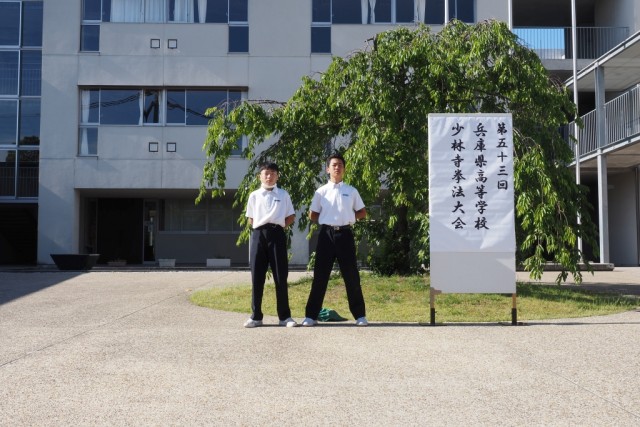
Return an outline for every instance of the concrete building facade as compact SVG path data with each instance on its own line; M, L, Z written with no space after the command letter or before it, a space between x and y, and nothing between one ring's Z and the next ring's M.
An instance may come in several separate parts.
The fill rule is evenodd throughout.
M0 109L17 112L1 122L0 159L4 171L13 168L13 175L1 175L0 214L0 263L52 264L50 253L101 253L101 262L122 259L131 264L153 264L168 257L184 264L204 264L208 258L227 258L235 265L247 265L248 247L235 245L240 230L236 220L243 210L232 207L233 194L247 170L248 162L234 155L227 168L227 197L194 204L205 160L202 147L206 134L206 107L228 108L245 99L287 100L298 87L302 76L318 74L327 68L333 56L344 56L361 47L376 33L402 25L412 26L423 21L438 31L446 20L453 17L472 23L488 19L507 21L528 45L537 50L551 73L564 80L571 78L572 62L566 39L571 26L571 0L291 0L84 0L0 1L0 11L18 13L19 29L0 30L0 66L10 82L0 86ZM604 170L595 166L612 152L589 153L576 163L578 173L595 195L602 190L603 172L609 197L594 198L601 220L609 221L600 229L609 249L606 261L626 265L639 265L639 157L631 164ZM578 54L580 71L639 31L638 5L632 0L576 0L579 35L577 46L592 47ZM634 88L640 80L627 79L627 87L589 86L587 73L579 85L581 113L586 113ZM293 264L306 264L310 253L306 233L295 230L292 242ZM14 61L18 70L16 82L28 82L28 67L41 69L41 90L12 88ZM37 144L19 131L31 123L24 112L39 106ZM32 243L17 257L19 236L30 230ZM27 182L29 166L38 170L38 187L20 187ZM41 22L41 43L30 41L33 23ZM621 149L632 149L636 140L628 140ZM30 215L33 221L18 222L15 218ZM9 125L16 122L13 140ZM0 23L11 22L5 12ZM19 34L18 40L11 39L12 32Z

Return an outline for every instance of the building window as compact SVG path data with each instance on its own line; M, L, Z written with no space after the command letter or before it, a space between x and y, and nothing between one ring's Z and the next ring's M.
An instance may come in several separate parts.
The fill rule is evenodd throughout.
M16 161L16 150L6 150L0 149L0 197L15 197L15 183Z
M166 123L183 124L186 122L186 95L184 90L168 90L166 100Z
M410 23L417 20L416 11L414 4L414 0L334 0L316 0L314 3L314 16L313 15L314 23L316 17L326 20L327 9L330 9L330 16L329 21L334 24L362 24L385 23ZM417 3L421 0L415 0Z
M229 22L248 22L248 0L229 0Z
M313 26L311 29L311 53L331 53L331 25L325 26Z
M198 12L198 22L215 23L228 23L229 19L228 16L228 0L206 0L204 1L200 0L198 3L197 14ZM204 8L200 8L200 4L204 4Z
M38 196L39 157L39 151L35 150L20 150L18 155L17 184L17 198L33 198Z
M249 52L249 38L248 15L248 0L231 0L229 3L229 18L228 41L229 41L228 50L231 53L245 53Z
M362 7L367 8L367 1L357 0L341 0L333 2L331 9L331 21L336 24L354 24L367 23L363 18ZM327 8L323 4L322 8ZM379 2L384 0L376 0Z
M162 104L161 101L161 90L144 90L144 99L143 122L145 124L157 124L161 123L160 116L161 118L161 113L160 109Z
M231 53L249 53L249 30L248 25L230 25L229 28L228 37L229 41L228 50Z
M83 20L94 21L98 22L102 20L102 0L82 0L83 13ZM109 8L106 5L105 8Z
M41 102L40 99L27 99L29 98L20 100L19 126L18 129L18 141L20 146L38 146L40 143L40 120L41 110L40 106Z
M82 112L81 123L86 124L100 124L100 89L91 89L89 90L82 90Z
M80 130L79 141L79 145L78 156L97 156L98 152L98 127L81 126Z
M141 106L141 95L140 90L130 89L102 89L100 92L100 124L107 125L137 125L142 123Z
M228 36L229 42L228 49L229 53L245 53L249 51L248 4L248 0L82 0L81 51L88 52L99 52L100 34L100 23L107 22L122 23L126 22L141 23L145 22L150 23L177 22L186 23L224 23L229 24Z
M439 25L443 25L445 12L445 0L419 0L418 14L424 13L424 21L426 24ZM475 0L448 0L449 4L449 16L447 20L456 19L468 23L475 23ZM421 7L425 8L424 12L421 11Z
M33 198L38 197L39 151L35 150L4 150L0 149L0 197L23 198Z
M8 50L6 51L0 51L0 95L10 95L17 96L18 94L19 68L19 50Z
M312 7L312 23L331 23L331 0L313 0Z
M183 232L206 232L206 218L207 214L206 209L206 203L194 204L193 200L189 199L176 199L172 200L167 200L164 204L164 231Z
M106 0L104 6L102 0L82 0L82 19L80 43L80 50L84 52L95 52L99 51L100 31L100 22L104 20L105 17L102 11L109 9L109 0ZM108 15L106 19L108 22Z
M171 22L185 22L183 23L195 22L195 16L197 9L197 1L173 0L169 0L168 5L168 21ZM206 2L201 2L206 8ZM206 11L205 14L206 17Z
M17 132L18 104L18 100L0 100L0 146L5 145L11 145L15 146L17 142Z
M21 89L20 91L22 96L41 96L41 80L42 58L42 54L41 50L23 50L21 53Z
M242 207L234 208L232 199L214 199L212 200L208 200L208 207L207 211L208 215L208 232L238 232L242 230L238 223L238 219L243 213Z
M449 0L449 19L457 19L464 22L469 23L475 23L475 12L474 8L475 4L475 0Z
M395 22L400 23L409 23L417 21L416 11L414 5L414 0L396 0L395 9Z
M331 53L331 0L313 0L312 7L311 45L311 53Z
M248 6L248 0L83 0L83 20L88 21L121 23L125 22L142 23L157 23L170 22L193 23L226 23L242 21L246 21Z
M167 93L167 124L202 125L207 125L210 118L205 113L208 108L215 107L223 108L228 112L228 96L229 92L225 90L169 90Z
M22 33L22 47L42 47L42 34L43 12L43 2L23 2Z
M374 19L370 19L372 23L393 23L392 14L392 0L376 0L374 9L374 13L370 16Z
M99 52L100 30L100 25L81 25L81 43L80 50L84 52Z
M0 46L6 46L4 47L12 46L17 47L20 43L20 2L0 2Z
M117 89L98 88L81 90L81 110L78 155L83 156L97 155L98 145L99 125L134 125L138 126L161 125L207 126L210 116L206 115L206 110L212 107L218 107L229 113L242 99L242 92L235 90L172 89L168 90L156 89ZM245 141L241 140L232 154L240 154ZM0 114L4 105L0 101ZM11 106L5 105L4 109L9 110Z
M38 196L38 163L39 159L41 100L42 36L43 6L42 1L0 1L0 198L33 198Z
M242 214L242 208L234 208L232 198L225 198L223 199L206 199L196 206L192 199L168 199L161 203L160 215L161 219L160 224L160 231L176 233L206 233L239 232L241 228L237 221Z

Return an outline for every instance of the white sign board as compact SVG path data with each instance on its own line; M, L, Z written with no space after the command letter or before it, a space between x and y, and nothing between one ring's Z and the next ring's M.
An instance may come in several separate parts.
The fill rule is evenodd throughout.
M515 293L515 244L512 116L507 114L430 114L428 118L429 132L429 188L431 287L444 292L457 293Z

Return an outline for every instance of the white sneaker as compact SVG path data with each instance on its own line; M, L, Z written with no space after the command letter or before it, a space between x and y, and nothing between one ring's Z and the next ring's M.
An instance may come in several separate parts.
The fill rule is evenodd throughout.
M290 327L294 327L298 326L297 322L292 318L290 317L286 319L279 321L279 325L282 326Z
M368 322L365 316L361 317L356 320L356 326L368 326Z
M249 320L245 321L244 326L246 328L254 328L260 326L262 326L263 323L262 320L258 320L248 319Z
M318 321L310 318L305 318L302 323L302 326L309 327L314 326L318 324Z

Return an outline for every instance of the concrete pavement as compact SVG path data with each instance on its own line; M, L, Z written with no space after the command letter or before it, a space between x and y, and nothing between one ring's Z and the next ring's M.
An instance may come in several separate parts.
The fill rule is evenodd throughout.
M218 311L194 306L187 300L193 290L250 283L248 271L185 271L4 272L0 273L0 426L119 425L267 425L271 426L370 425L599 425L636 426L640 423L640 310L609 316L527 323L526 327L491 324L449 324L440 328L401 323L373 323L367 328L356 328L351 322L308 328L265 327L247 330L240 326L248 315ZM598 287L619 286L634 290L640 287L640 268L617 268L611 272L598 272L593 277L585 276L585 285ZM552 282L556 273L545 273L544 282ZM276 324L277 318L265 318L267 324ZM291 279L308 273L291 273Z

